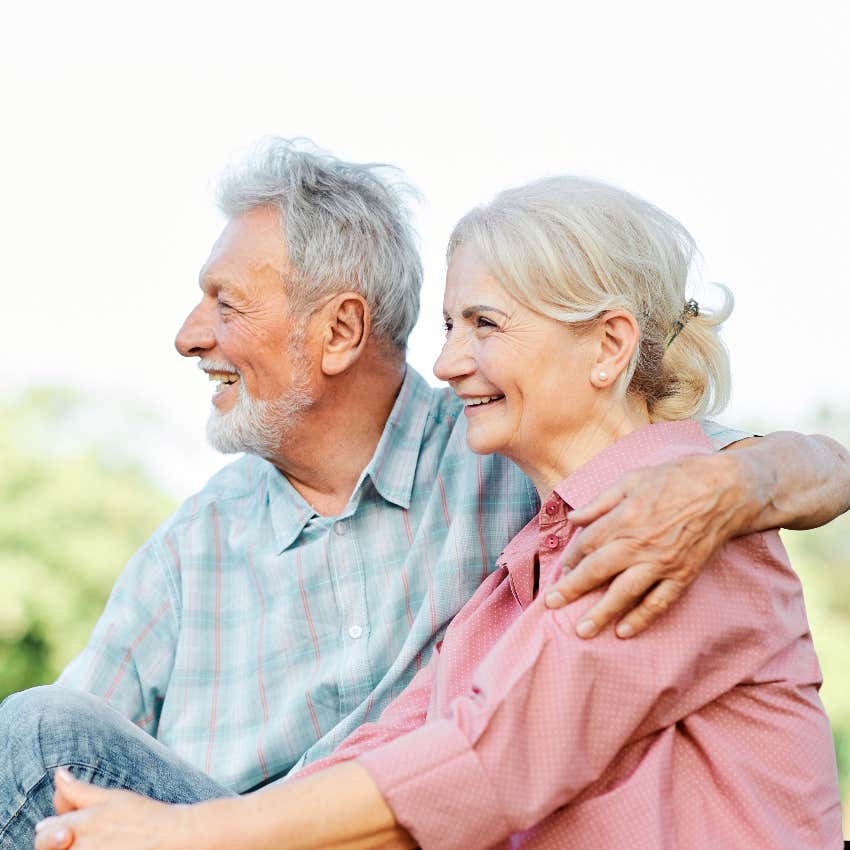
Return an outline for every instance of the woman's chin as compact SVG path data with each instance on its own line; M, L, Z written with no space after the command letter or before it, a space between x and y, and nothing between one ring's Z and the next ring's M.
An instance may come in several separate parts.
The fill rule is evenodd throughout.
M481 455L497 454L501 454L504 447L503 441L495 440L491 438L488 439L485 435L478 435L467 432L466 439L467 446L473 453Z

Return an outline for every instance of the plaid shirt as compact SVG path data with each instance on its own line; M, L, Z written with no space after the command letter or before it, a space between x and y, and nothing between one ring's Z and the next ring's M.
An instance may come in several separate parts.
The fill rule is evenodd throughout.
M123 570L86 649L64 670L59 683L93 692L223 786L243 792L330 753L348 735L398 696L425 661L448 623L494 567L497 555L540 507L535 490L514 465L499 456L474 456L466 449L461 405L448 389L433 389L410 367L372 460L363 472L344 511L337 517L319 517L272 464L248 455L225 467L158 529ZM705 429L717 448L743 436L706 423Z

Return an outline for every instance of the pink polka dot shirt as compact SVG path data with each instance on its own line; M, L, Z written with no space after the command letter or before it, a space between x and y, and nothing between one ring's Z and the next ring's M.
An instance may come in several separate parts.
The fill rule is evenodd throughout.
M818 696L821 677L806 618L800 585L775 532L750 535L727 544L662 620L644 634L627 642L617 639L610 628L589 642L575 636L575 625L600 596L596 592L554 612L542 604L546 589L559 578L562 550L576 531L566 518L568 510L582 506L630 470L713 450L696 422L647 425L609 447L559 484L537 515L506 547L495 570L455 618L430 661L376 722L361 727L330 756L304 773L355 757L368 770L396 816L424 848L577 848L581 850L620 848L766 848L842 848L837 770L829 723Z

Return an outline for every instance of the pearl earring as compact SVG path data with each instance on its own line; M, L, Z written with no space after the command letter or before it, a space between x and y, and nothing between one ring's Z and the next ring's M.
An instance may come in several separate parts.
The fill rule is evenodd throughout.
M605 371L600 371L598 374L598 379L601 381L607 381L608 377L608 373Z

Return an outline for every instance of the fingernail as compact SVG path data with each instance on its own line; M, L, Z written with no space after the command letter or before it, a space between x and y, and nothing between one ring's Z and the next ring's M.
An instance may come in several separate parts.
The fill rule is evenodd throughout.
M580 621L576 628L576 631L579 636L585 638L592 637L596 631L596 626L595 622L589 619Z
M559 591L551 591L545 595L545 605L549 608L561 608L566 602L564 597Z
M68 830L63 828L57 831L53 834L53 838L54 844L58 847L65 847L69 839L69 835Z
M67 769L59 767L55 773L55 777L65 782L73 782L73 777Z
M626 623L621 623L616 628L616 633L618 637L623 638L628 638L634 636L634 628L630 624Z
M45 821L41 821L35 824L35 832L38 833L42 831L45 827Z

